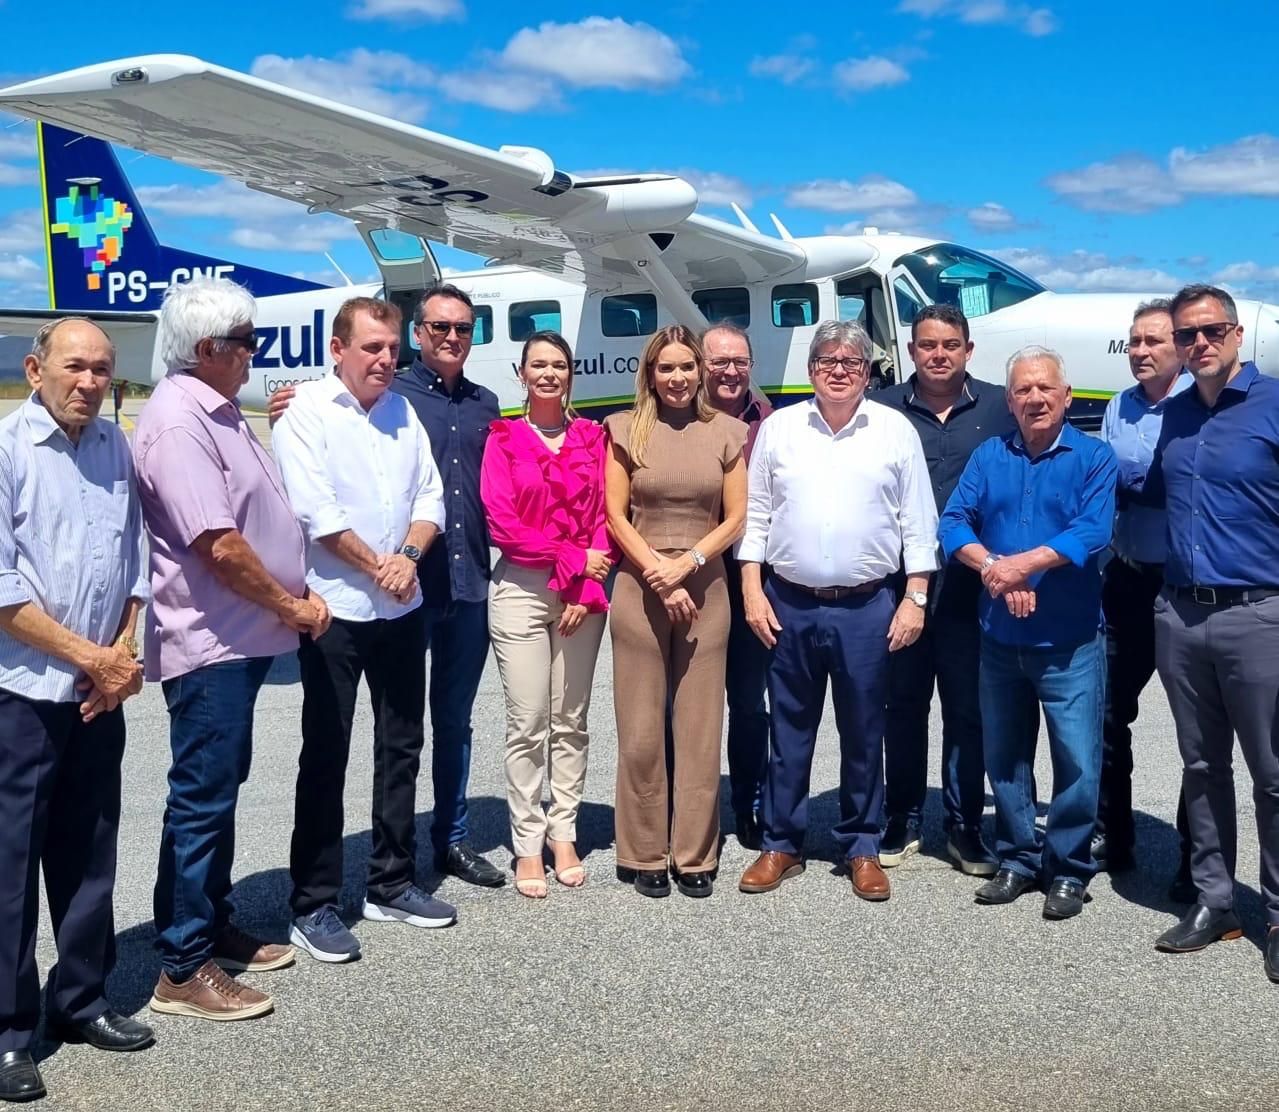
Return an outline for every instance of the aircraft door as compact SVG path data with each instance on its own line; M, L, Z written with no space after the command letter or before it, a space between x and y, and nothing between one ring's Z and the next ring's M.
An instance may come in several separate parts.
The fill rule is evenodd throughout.
M878 389L897 381L897 359L894 341L894 323L885 296L882 276L873 271L867 270L838 279L836 283L836 302L839 320L855 320L865 328L871 340L871 389Z
M910 361L906 346L916 314L930 302L928 297L923 293L913 275L903 266L892 267L884 278L884 282L895 341L896 366L900 368L899 379L904 379L909 375Z
M399 367L410 367L417 354L413 332L412 317L422 291L440 280L440 271L427 241L404 232L387 228L372 228L358 221L357 226L377 265L384 285L386 299L399 308L403 317Z

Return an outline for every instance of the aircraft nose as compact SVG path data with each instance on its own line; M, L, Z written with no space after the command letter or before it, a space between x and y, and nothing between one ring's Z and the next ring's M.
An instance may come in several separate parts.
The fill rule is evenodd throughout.
M1253 360L1260 371L1272 376L1279 377L1279 306L1263 302L1260 306L1254 331L1255 345Z

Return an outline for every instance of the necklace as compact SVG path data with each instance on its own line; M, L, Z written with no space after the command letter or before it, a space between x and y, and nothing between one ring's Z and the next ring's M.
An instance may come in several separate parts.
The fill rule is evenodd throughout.
M563 432L567 424L567 420L562 420L557 426L542 426L533 421L531 417L525 417L526 421L540 433L545 436L551 437L556 436Z

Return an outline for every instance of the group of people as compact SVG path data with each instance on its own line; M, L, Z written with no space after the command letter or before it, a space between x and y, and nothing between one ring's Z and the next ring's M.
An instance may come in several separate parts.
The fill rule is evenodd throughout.
M814 397L774 413L753 386L750 336L722 321L699 337L677 324L658 330L642 351L632 407L597 424L573 412L573 352L557 332L534 333L520 355L523 413L502 419L494 393L465 376L476 316L467 294L445 283L425 292L413 314L420 356L398 376L401 318L394 304L356 297L333 320L331 374L272 397L273 454L262 449L235 402L256 346L253 297L230 281L209 278L171 288L160 313L159 346L167 370L139 417L132 444L98 414L114 370L112 341L90 320L64 317L41 328L25 365L33 395L0 425L0 908L0 1100L29 1099L45 1091L30 1051L41 1009L34 952L41 867L59 959L48 979L46 1030L111 1051L149 1046L152 1029L111 1009L103 987L115 957L112 909L127 698L159 679L170 716L171 763L153 906L161 966L152 1010L223 1021L270 1011L271 998L233 975L291 965L298 947L322 962L351 961L361 946L342 915L344 786L359 680L367 680L374 715L372 833L362 918L431 928L453 924L457 911L416 884L416 784L430 711L434 866L473 885L501 887L507 876L470 846L467 805L472 707L491 643L506 699L505 765L516 891L533 900L587 882L575 835L587 768L589 695L608 614L618 748L615 818L618 872L643 896L711 896L720 854L719 775L724 711L736 838L759 854L738 880L742 893L769 892L803 871L812 759L828 686L839 736L839 817L833 833L857 897L888 900L890 870L921 847L932 689L941 698L946 852L963 872L983 879L976 902L1003 905L1040 885L1046 919L1078 915L1095 870L1134 864L1131 731L1141 691L1156 669L1168 693L1185 767L1179 817L1184 855L1172 896L1194 906L1156 945L1179 953L1242 933L1232 908L1237 823L1230 755L1237 734L1256 789L1269 978L1279 979L1279 575L1279 384L1238 360L1242 327L1227 292L1200 285L1137 309L1128 350L1136 385L1111 400L1100 440L1066 422L1072 392L1061 356L1037 346L1011 356L1003 386L972 378L969 323L954 305L926 306L911 323L909 380L869 397L871 339L856 321L820 322L807 360ZM290 946L260 941L235 926L230 896L237 796L250 771L254 703L277 654L297 651L304 696L293 837ZM1033 764L1041 710L1047 722L1054 781L1044 829L1037 828ZM981 834L987 777L996 803L993 849ZM135 628L146 607L144 668Z

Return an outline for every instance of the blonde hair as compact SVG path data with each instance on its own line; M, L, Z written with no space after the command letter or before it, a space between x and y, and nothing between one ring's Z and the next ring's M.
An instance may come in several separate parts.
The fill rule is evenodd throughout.
M713 420L716 412L707 399L704 352L697 336L683 325L671 324L657 331L647 342L640 359L640 369L636 376L628 450L634 467L643 466L645 449L659 416L660 404L655 385L655 370L661 351L669 345L678 344L688 348L695 356L698 377L690 407L697 420L707 422Z

